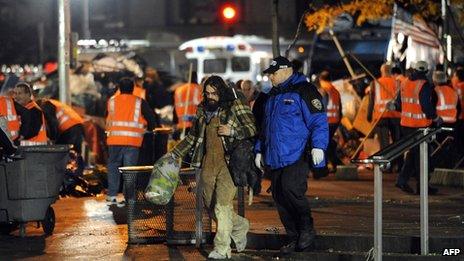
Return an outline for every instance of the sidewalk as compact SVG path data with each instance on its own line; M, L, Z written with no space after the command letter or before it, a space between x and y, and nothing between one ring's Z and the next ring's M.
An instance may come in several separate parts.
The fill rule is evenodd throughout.
M0 236L0 260L24 258L28 260L96 259L103 260L153 260L155 255L157 260L204 260L211 248L210 244L205 250L198 250L191 246L141 245L127 245L127 228L125 210L106 206L103 195L95 198L70 198L60 199L54 206L57 221L54 234L46 238L42 236L42 230L31 223L27 226L27 238L19 238L16 230L12 236ZM358 181L337 181L332 176L316 181L309 179L309 189L308 193L318 235L316 250L311 253L299 253L283 259L300 260L365 260L364 254L372 247L373 227L373 173L363 172ZM401 253L384 256L384 260L422 260L420 256L405 253L417 252L420 232L419 213L419 196L405 194L394 186L395 174L385 174L383 219L384 229L384 252ZM459 188L440 188L439 195L430 197L430 249L440 255L430 256L425 260L441 260L441 252L443 247L460 248L464 252L464 191ZM269 185L269 181L263 181L263 194L255 197L254 204L246 207L246 215L252 224L249 236L249 250L242 254L234 254L234 260L267 260L278 256L277 250L282 242L285 233L281 224L271 196L265 192ZM451 258L445 260L460 260Z

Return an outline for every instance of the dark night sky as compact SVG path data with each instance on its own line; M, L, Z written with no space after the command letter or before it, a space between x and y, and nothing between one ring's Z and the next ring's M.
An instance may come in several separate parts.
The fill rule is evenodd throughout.
M175 34L184 40L212 34L220 35L225 33L224 26L217 19L217 9L224 1L216 0L103 0L95 1L89 0L90 16L90 29L94 38L120 38L144 39L152 33L157 33L161 31ZM23 63L38 63L57 56L57 0L0 0L0 60L0 64ZM270 0L237 0L229 2L235 2L240 8L239 20L232 31L241 34L256 34L269 37L271 32L270 21ZM294 1L280 1L281 19L281 35L289 37L293 34L299 17L307 6L308 1L302 0ZM72 31L77 32L82 35L82 1L71 1L71 19ZM43 49L39 48L41 26L43 30Z

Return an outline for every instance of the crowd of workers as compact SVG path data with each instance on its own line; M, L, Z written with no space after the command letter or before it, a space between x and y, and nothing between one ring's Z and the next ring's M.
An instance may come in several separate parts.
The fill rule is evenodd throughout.
M343 117L341 95L331 82L329 71L320 72L317 82L311 83L308 78L293 68L293 64L284 57L275 57L264 73L269 76L272 86L258 91L251 80L245 79L231 85L218 76L207 77L198 84L195 72L190 73L189 82L176 88L173 95L174 105L174 137L180 141L169 153L173 158L182 158L196 168L200 166L204 189L205 206L217 223L217 231L214 242L214 249L208 257L218 259L231 257L231 239L235 242L238 253L246 247L246 236L250 222L234 213L232 203L237 190L229 169L231 153L242 140L253 140L255 159L243 165L251 170L265 173L272 181L270 189L280 217L290 241L280 249L284 253L307 250L314 244L315 233L311 212L305 193L307 189L307 175L311 171L315 177L322 177L337 170L337 165L343 164L337 154L337 142L333 139ZM369 100L367 120L374 123L381 148L414 132L420 128L445 126L455 128L450 135L457 145L451 147L454 156L463 157L464 105L464 68L457 68L449 82L445 72L436 69L432 74L432 82L428 81L429 64L419 60L403 75L399 68L384 64L380 68L380 78L374 80L366 90ZM4 132L0 137L6 155L13 157L16 146L44 145L52 141L56 144L72 144L76 152L81 153L84 134L82 117L70 106L53 99L35 99L31 87L26 83L20 82L8 95L0 96L1 127ZM161 126L160 118L147 99L146 86L141 78L123 78L119 79L117 92L108 99L106 110L106 142L108 146L108 191L106 200L111 204L118 203L116 198L120 185L119 167L136 165L145 133ZM396 187L407 193L417 193L408 184L410 177L419 178L419 148L414 148L397 160L392 168L399 172ZM450 138L443 134L436 138L440 144ZM429 187L429 194L437 193L436 188Z

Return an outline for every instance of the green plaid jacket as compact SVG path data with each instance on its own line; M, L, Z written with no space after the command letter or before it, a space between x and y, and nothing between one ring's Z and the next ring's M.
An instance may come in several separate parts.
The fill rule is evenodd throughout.
M254 117L249 106L242 103L239 99L235 99L233 102L229 112L222 109L219 110L218 115L221 124L226 124L230 126L232 131L232 135L227 137L221 135L221 138L226 155L235 140L240 140L254 137L257 133ZM187 136L179 143L175 146L171 152L178 157L183 157L193 149L191 165L193 167L201 167L201 165L205 151L205 142L204 138L206 129L206 115L203 107L199 106L196 114L196 118ZM226 156L226 162L228 162L228 157Z

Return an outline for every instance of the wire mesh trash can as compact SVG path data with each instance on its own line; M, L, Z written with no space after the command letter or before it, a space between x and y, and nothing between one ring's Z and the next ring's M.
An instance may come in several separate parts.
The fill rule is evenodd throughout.
M69 155L69 145L46 145L44 146L36 146L20 147L19 152L24 158L16 161L0 163L0 226L7 226L14 223L20 225L20 236L25 236L25 223L32 221L40 221L44 230L45 234L52 234L55 224L55 217L53 209L51 206L57 199L63 181L66 165Z
M168 242L174 244L189 244L194 243L198 245L206 240L208 234L211 230L211 222L208 216L203 210L201 186L196 186L199 182L199 172L191 169L185 169L181 170L180 175L181 181L172 199L167 205L163 206L153 204L145 200L144 195L145 189L148 184L153 167L151 166L135 166L131 167L123 167L119 168L124 180L128 227L128 244L140 244ZM196 242L196 238L202 239Z

